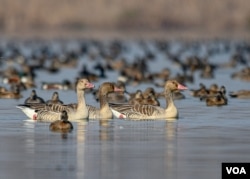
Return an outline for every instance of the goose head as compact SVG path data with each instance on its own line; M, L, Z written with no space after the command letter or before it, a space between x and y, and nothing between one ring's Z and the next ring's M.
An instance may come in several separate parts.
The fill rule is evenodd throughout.
M166 92L168 90L172 92L179 90L184 90L188 89L188 88L180 84L175 80L168 80L165 84L165 87L164 88Z
M116 86L114 83L106 82L104 82L100 87L99 91L99 95L108 95L110 93L115 92L119 92L123 91L123 90L117 87Z
M77 81L76 89L79 90L89 89L94 88L94 85L87 80L88 79L82 78Z

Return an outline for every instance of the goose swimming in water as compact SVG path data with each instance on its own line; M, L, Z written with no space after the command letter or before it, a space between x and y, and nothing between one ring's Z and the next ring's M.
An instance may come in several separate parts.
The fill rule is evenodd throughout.
M97 108L93 106L89 105L87 105L88 110L89 114L89 119L111 119L112 117L112 112L109 106L108 99L108 94L115 92L119 92L122 91L122 90L116 87L114 83L106 82L104 82L100 87L99 92L98 90L100 103L100 108Z
M88 109L87 109L85 100L84 95L84 90L89 89L94 87L95 86L86 79L82 78L77 81L76 88L78 103L76 104L70 104L66 105L58 104L47 104L43 103L35 104L30 104L18 105L17 108L19 108L30 118L35 120L52 121L59 120L60 118L61 112L65 110L66 111L68 115L68 119L70 120L87 119L88 117Z
M150 119L150 120L174 118L178 118L178 111L174 103L172 96L173 96L173 92L177 90L185 90L188 88L180 84L175 80L169 80L165 83L164 90L167 106L165 109L161 107L158 106L148 105L134 104L136 105L124 104L110 104L110 106L114 116L117 118L131 119L136 120L145 120Z

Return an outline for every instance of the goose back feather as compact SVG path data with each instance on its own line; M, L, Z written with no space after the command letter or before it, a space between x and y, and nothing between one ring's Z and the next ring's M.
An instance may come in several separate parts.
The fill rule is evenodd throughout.
M69 120L85 119L88 118L88 112L85 101L84 94L84 90L87 89L92 88L95 86L86 79L78 79L76 87L78 103L76 104L70 104L66 105L58 104L30 104L18 105L17 108L21 109L29 118L34 119L34 118L47 121L48 120L58 120L58 117L62 111L66 111L68 114Z
M143 104L145 105L137 104L133 105L129 104L110 104L110 106L115 117L120 118L130 119L137 120L142 120L153 119L151 120L157 119L174 118L178 118L178 111L176 107L172 98L173 94L174 91L179 90L183 90L188 89L184 86L180 85L177 81L173 80L170 80L166 82L165 87L165 95L167 106L165 109L161 107L150 105Z

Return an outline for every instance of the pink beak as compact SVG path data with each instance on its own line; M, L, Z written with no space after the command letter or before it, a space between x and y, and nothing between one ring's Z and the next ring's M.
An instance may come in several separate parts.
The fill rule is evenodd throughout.
M187 90L188 88L187 87L180 84L178 84L178 90Z
M119 88L115 87L114 90L114 92L123 92L123 90Z
M94 88L94 84L90 83L87 83L87 88Z

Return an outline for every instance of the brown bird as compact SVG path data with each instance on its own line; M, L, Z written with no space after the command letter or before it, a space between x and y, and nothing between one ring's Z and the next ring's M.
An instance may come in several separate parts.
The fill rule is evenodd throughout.
M67 111L63 110L65 111L62 111L61 116L61 120L57 120L51 123L49 127L51 131L58 132L71 132L73 130L73 126L71 122L69 121L68 120L68 116Z

